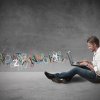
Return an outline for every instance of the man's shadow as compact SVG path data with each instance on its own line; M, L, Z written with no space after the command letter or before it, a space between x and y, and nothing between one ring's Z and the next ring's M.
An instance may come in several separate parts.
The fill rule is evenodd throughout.
M73 77L70 81L67 81L63 79L64 80L58 79L54 78L56 79L52 79L53 82L58 83L68 84L69 83L79 83L83 82L81 83L88 81L89 81L95 84L100 84L100 80L92 82L93 81L87 80L79 76L77 76Z
M70 82L72 83L76 83L81 82L90 81L92 83L96 84L100 84L100 80L99 80L92 82L91 80L87 80L81 77L77 76L73 77L73 78Z
M84 82L88 80L82 78L78 76L75 76L75 78L74 76L70 82L73 83L75 83Z
M71 81L67 81L63 79L64 80L54 79L52 80L53 82L58 83L62 83L66 84L71 83L76 83L83 82L87 81L87 80L80 77L78 76L76 76L72 78Z

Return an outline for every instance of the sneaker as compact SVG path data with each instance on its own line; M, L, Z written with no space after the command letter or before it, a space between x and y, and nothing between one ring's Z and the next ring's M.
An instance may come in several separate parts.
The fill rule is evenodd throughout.
M70 82L65 80L65 79L53 78L52 81L58 83L67 83Z
M44 72L44 73L47 78L52 80L52 79L56 77L54 75L47 72Z

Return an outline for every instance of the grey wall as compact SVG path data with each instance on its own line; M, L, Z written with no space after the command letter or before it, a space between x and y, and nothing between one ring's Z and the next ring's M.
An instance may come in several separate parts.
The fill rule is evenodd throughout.
M54 50L62 50L62 51L71 49L74 53L75 55L79 54L78 56L81 56L80 54L84 54L82 55L84 58L85 57L84 53L88 51L86 47L86 40L89 35L95 35L99 37L100 37L100 5L99 0L0 0L0 50L6 48L6 50L11 51L19 51L28 52L31 48L34 52L37 51L46 52Z

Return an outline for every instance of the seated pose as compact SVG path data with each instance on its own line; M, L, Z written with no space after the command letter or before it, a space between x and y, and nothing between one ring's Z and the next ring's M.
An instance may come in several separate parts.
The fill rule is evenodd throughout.
M47 72L44 72L44 73L48 79L51 79L52 81L59 82L70 82L73 77L77 74L82 77L92 82L100 82L100 53L99 40L96 36L92 36L87 39L87 43L88 49L94 53L93 57L93 61L91 62L87 60L80 61L79 64L81 65L83 65L87 68L85 69L81 68L83 67L77 67L73 68L70 70L66 72L52 74Z

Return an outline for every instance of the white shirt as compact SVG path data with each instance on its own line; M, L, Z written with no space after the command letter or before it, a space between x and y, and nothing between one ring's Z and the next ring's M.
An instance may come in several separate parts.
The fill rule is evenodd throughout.
M92 61L94 68L94 70L99 77L100 75L100 46L95 53L94 51L93 61Z

